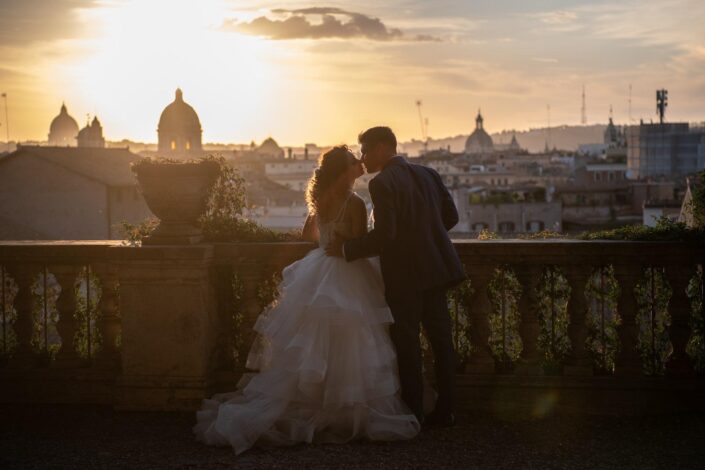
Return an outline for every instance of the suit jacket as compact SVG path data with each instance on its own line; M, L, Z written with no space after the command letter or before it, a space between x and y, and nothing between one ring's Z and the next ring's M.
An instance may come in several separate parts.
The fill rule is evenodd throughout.
M380 255L382 273L387 294L402 293L410 289L423 290L436 287L449 287L462 281L465 277L461 262L447 232L458 223L458 213L450 194L436 171L427 167L410 163L400 156L395 156L368 185L374 208L374 228L367 234L359 238L346 241L344 245L345 258L349 261L365 257Z

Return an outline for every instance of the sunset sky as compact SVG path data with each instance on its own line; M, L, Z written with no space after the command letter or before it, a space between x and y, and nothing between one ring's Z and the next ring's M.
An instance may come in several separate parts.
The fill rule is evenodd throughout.
M283 145L351 143L361 129L384 122L394 128L402 141L421 136L415 100L422 99L430 135L436 138L471 132L478 107L482 109L488 131L545 126L550 103L552 124L579 124L582 86L586 87L588 123L606 122L612 104L617 123L628 122L628 89L632 83L632 118L655 119L655 89L669 88L668 120L705 121L705 2L701 0L611 0L373 1L280 2L207 0L0 0L0 91L8 94L11 140L46 139L50 122L65 100L70 113L83 127L87 114L98 114L108 140L128 139L155 143L158 117L179 87L201 118L204 142L247 142L272 136ZM5 108L0 108L0 140L5 140Z

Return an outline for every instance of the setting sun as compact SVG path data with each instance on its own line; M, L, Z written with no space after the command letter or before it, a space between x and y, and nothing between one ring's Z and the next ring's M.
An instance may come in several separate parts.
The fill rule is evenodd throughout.
M275 65L276 45L263 39L219 30L227 11L223 1L213 0L194 5L181 2L150 1L111 6L82 12L99 33L88 49L64 66L61 76L66 88L77 105L91 109L102 117L113 135L130 135L137 139L153 140L158 113L170 101L177 86L185 90L186 97L198 110L211 138L246 139L255 132L248 124L254 120L251 114L243 111L255 109L270 110L269 115L276 109L275 103L271 103L272 90L277 88L277 78L284 75ZM139 107L143 112L134 112ZM140 129L135 136L135 128Z

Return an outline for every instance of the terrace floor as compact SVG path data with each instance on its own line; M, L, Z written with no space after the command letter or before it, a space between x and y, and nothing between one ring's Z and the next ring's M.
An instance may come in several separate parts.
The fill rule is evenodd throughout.
M413 441L390 443L355 442L347 445L297 446L290 448L254 449L238 457L228 448L210 448L194 441L191 432L194 417L191 413L117 412L108 407L30 405L0 405L0 468L127 468L132 469L177 468L190 469L213 468L279 468L283 469L374 468L394 469L431 468L639 468L705 468L705 414L685 414L633 417L566 415L539 419L500 417L477 413L460 416L460 424L453 428L424 431Z

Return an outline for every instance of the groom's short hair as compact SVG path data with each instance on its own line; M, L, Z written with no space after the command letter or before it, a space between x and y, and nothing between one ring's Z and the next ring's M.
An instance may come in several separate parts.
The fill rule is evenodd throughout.
M373 127L359 134L358 141L361 144L365 144L369 147L373 147L379 143L383 143L387 145L396 153L397 141L396 137L391 128L384 126L376 126L378 127Z

